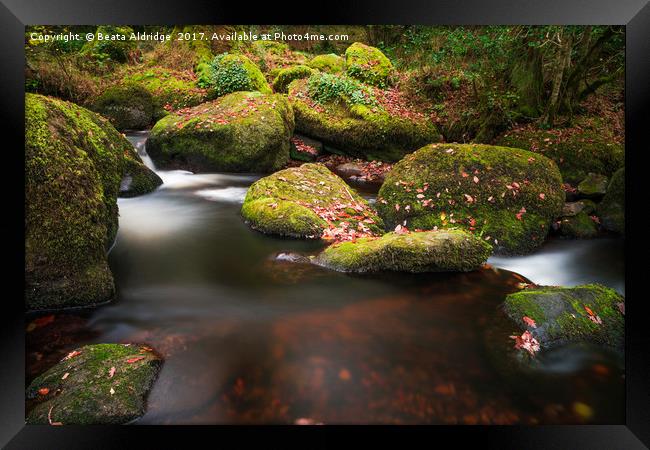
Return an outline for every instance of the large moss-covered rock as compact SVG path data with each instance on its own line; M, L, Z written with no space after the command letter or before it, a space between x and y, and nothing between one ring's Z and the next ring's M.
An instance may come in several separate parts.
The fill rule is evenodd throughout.
M27 423L34 424L88 425L93 424L122 424L132 421L145 413L147 396L157 376L162 363L161 359L148 346L133 344L97 344L82 347L71 352L59 363L35 379L26 390L27 403L34 405L27 415Z
M401 233L392 232L377 238L370 237L332 245L328 247L315 259L315 263L331 269L346 272L372 272L385 271L418 272L469 271L476 270L486 261L491 252L491 246L472 234L459 230L433 231Z
M332 53L330 54L326 54L318 55L309 60L306 65L314 69L329 73L340 73L344 71L345 62L343 58L338 55Z
M234 54L224 53L215 57L210 64L210 74L209 83L211 96L216 97L222 96L237 91L259 91L263 93L271 93L272 91L260 69L245 55L233 53Z
M406 157L395 165L387 175L379 193L377 204L378 211L389 228L405 222L409 229L426 229L458 227L475 233L493 244L496 252L519 254L529 252L543 243L552 221L558 216L564 203L564 193L561 186L561 177L556 165L548 158L523 150L476 144L433 144L424 147Z
M615 142L613 136L607 132L605 125L593 129L589 128L577 130L573 129L565 130L541 130L532 125L507 132L496 140L497 145L526 149L542 154L552 159L557 163L565 182L575 185L582 181L591 172L610 176L624 164L624 149L622 145Z
M314 71L310 67L303 65L297 65L289 68L281 69L278 73L273 82L273 88L275 92L284 93L288 93L288 85L293 81L297 79L308 78L311 76Z
M165 115L165 109L170 110L195 106L205 101L207 96L207 91L197 86L197 80L193 73L174 70L166 68L153 66L155 67L142 67L137 70L132 71L123 78L122 83L139 85L146 89L152 96L154 104L154 118L158 119Z
M133 197L145 194L154 190L163 183L162 179L145 165L133 147L132 149L124 151L124 168L122 180L120 184L119 197Z
M114 291L113 280L106 259L106 250L114 239L118 225L116 200L123 170L123 153L132 147L104 118L74 104L38 95L26 94L26 131L25 152L26 236L25 301L28 309L36 309L95 304L110 300Z
M346 69L347 74L363 82L382 88L387 87L390 81L389 78L393 71L393 67L390 61L379 49L357 42L346 49L345 55Z
M195 171L268 172L280 169L289 159L289 141L293 133L294 125L293 112L286 98L279 94L269 95L258 92L236 92L207 103L166 116L155 124L147 142L147 151L159 168L180 168Z
M613 175L607 189L607 193L601 202L597 207L597 213L601 220L601 225L607 230L622 234L625 232L625 169L621 168Z
M624 343L624 298L614 290L598 284L592 284L573 287L542 287L530 288L508 295L503 306L505 313L524 331L528 331L538 342L542 350L570 342L587 342L610 346L620 350ZM532 323L524 318L532 319Z
M113 125L119 130L138 130L145 129L153 123L155 109L153 97L149 91L138 83L132 82L114 85L108 88L93 102L92 109L110 120Z
M349 237L382 234L383 223L364 199L346 185L344 181L332 173L324 165L308 163L298 167L285 169L255 182L248 190L242 209L242 215L252 228L265 233L300 238L320 238L324 236L335 238L339 235L345 235Z
M400 115L388 110L374 98L373 88L354 81L347 77L320 73L312 75L309 79L296 80L289 85L289 97L295 113L297 131L308 136L319 140L329 146L351 155L371 160L396 161L400 159L406 154L432 142L439 142L441 137L435 126L423 116L415 114Z

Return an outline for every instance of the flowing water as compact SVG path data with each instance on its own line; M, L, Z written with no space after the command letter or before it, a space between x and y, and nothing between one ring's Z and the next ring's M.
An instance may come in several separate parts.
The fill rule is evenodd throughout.
M623 360L605 350L586 346L565 347L539 356L540 368L533 373L517 373L502 356L511 350L513 328L498 308L505 295L518 289L520 281L568 285L599 281L623 292L622 240L552 241L534 255L518 258L491 258L491 268L465 274L387 274L356 277L274 258L279 252L317 253L322 243L274 238L252 231L238 214L247 188L259 176L236 174L193 174L182 171L157 171L165 183L151 195L119 200L120 222L118 237L108 257L118 292L113 303L88 311L59 313L51 324L28 332L28 381L80 344L106 342L144 342L155 348L166 360L148 399L148 411L138 424L289 423L623 423L624 419L624 387ZM148 166L154 167L144 148L146 132L128 135Z

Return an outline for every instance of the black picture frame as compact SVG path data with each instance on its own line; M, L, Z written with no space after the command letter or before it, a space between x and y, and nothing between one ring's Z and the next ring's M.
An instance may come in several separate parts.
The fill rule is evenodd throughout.
M648 150L646 136L650 117L650 5L647 0L488 0L447 0L443 1L407 0L382 4L368 0L337 4L318 2L295 4L279 2L265 4L198 0L173 1L151 0L56 0L44 1L0 0L0 43L1 55L0 82L5 172L2 178L5 209L0 222L5 253L1 335L2 359L0 366L0 443L10 449L66 448L126 448L145 445L149 448L174 448L206 442L216 445L236 438L239 446L258 439L271 448L285 448L291 440L306 448L336 446L346 442L351 431L363 438L363 447L378 444L405 447L405 440L420 439L428 447L453 440L454 446L468 444L491 448L542 449L638 449L650 447L650 367L648 355L649 333L645 321L648 301L643 294L644 248L641 233L645 195L643 152ZM24 422L24 318L23 287L20 282L24 277L24 159L20 149L24 147L24 26L32 24L189 24L193 23L298 24L477 24L599 24L626 25L626 188L628 199L626 238L626 425L508 426L311 427L145 426L26 426Z

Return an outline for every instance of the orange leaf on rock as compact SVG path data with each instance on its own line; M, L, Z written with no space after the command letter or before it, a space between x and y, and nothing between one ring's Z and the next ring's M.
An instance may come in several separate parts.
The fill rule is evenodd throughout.
M138 357L134 357L129 359L128 358L126 362L130 364L136 362L145 358L145 356L136 356Z

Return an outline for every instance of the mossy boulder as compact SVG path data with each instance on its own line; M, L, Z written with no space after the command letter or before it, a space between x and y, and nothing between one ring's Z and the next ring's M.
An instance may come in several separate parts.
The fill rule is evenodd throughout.
M245 55L233 53L224 53L214 57L210 64L209 87L211 97L219 97L237 91L258 91L264 93L271 93L272 91L263 74L259 68Z
M308 78L311 76L314 70L307 66L303 65L297 65L289 68L281 69L278 73L273 82L273 88L275 92L284 93L288 93L288 85L293 81L297 79Z
M528 331L539 343L542 350L554 347L565 343L586 342L609 346L622 351L624 343L624 298L615 291L600 284L590 284L573 287L542 287L530 288L508 295L503 305L506 315L524 331ZM525 322L524 317L531 318L535 325Z
M25 228L26 234L25 302L28 309L37 309L73 306L85 306L110 300L114 292L113 279L106 260L106 250L113 242L118 226L118 212L116 200L123 172L124 151L132 151L132 145L102 117L74 104L34 94L26 94L25 186L26 206Z
M600 174L590 173L577 185L578 194L584 197L593 198L601 198L606 193L608 182L608 178Z
M94 424L124 424L132 421L143 415L146 410L146 398L158 374L163 361L148 346L135 344L96 344L82 347L71 352L59 363L35 379L26 390L27 403L33 405L27 416L27 424L37 424L87 425Z
M134 149L124 150L124 166L123 177L120 184L119 197L133 197L145 194L154 190L163 183L162 179L154 172L147 167L142 161L140 157Z
M601 220L602 227L607 230L622 234L625 232L625 169L621 168L613 175L607 188L607 192L601 202L597 207L597 213Z
M174 70L166 68L153 66L155 67L143 67L137 70L131 72L122 79L122 84L136 84L141 86L147 90L152 96L154 104L154 118L159 119L166 114L166 110L173 110L182 108L195 106L205 101L207 96L207 91L197 86L196 78L193 73Z
M435 126L424 117L415 114L401 115L392 112L373 99L373 91L371 87L363 85L347 77L318 73L307 79L295 80L289 86L289 98L293 107L296 119L296 131L323 142L329 148L335 148L347 154L370 160L395 161L426 144L440 141L441 137Z
M389 77L393 74L393 66L389 59L379 49L357 42L347 48L345 54L346 71L348 75L361 81L381 88L387 87L390 83Z
M386 177L378 195L377 210L390 229L398 224L406 225L410 229L421 229L426 230L456 227L472 232L494 245L495 251L499 253L522 254L532 251L543 243L552 222L559 214L564 203L561 175L555 163L547 158L524 150L478 144L433 144L424 147L409 155L396 164Z
M328 268L344 272L356 272L360 273L386 271L415 272L463 272L475 270L485 263L491 252L491 246L475 235L459 230L432 231L403 233L391 232L377 238L370 237L331 245L315 258L315 263Z
M510 131L497 138L495 143L499 145L530 150L544 155L552 159L557 163L565 182L575 185L581 181L591 172L610 176L624 164L624 147L615 141L613 136L607 133L604 125L595 129L542 130L531 125Z
M114 85L108 88L93 102L92 109L110 120L113 125L120 131L129 130L138 130L145 129L153 123L155 109L153 97L147 89L139 84L134 82L125 83Z
M559 221L559 229L562 236L571 238L586 239L596 237L598 234L598 227L597 225L586 212L582 211L572 216L561 217Z
M289 158L289 141L293 133L294 119L292 110L286 98L279 94L263 94L259 92L236 92L198 106L168 115L156 123L147 142L147 152L160 168L179 168L196 171L267 172L277 170L286 164Z
M364 199L346 185L344 181L320 164L306 163L299 167L285 169L256 181L248 190L242 209L242 215L252 228L264 233L297 238L309 238L316 239L336 232L327 230L337 230L349 236L356 234L360 236L382 234L383 223Z
M568 202L564 204L561 215L564 217L571 217L583 212L589 215L593 213L596 209L596 204L591 200L587 199L583 199L573 202Z
M340 56L333 53L327 54L318 55L309 60L306 65L313 69L319 70L323 72L332 73L339 73L343 72L345 65L345 60Z

